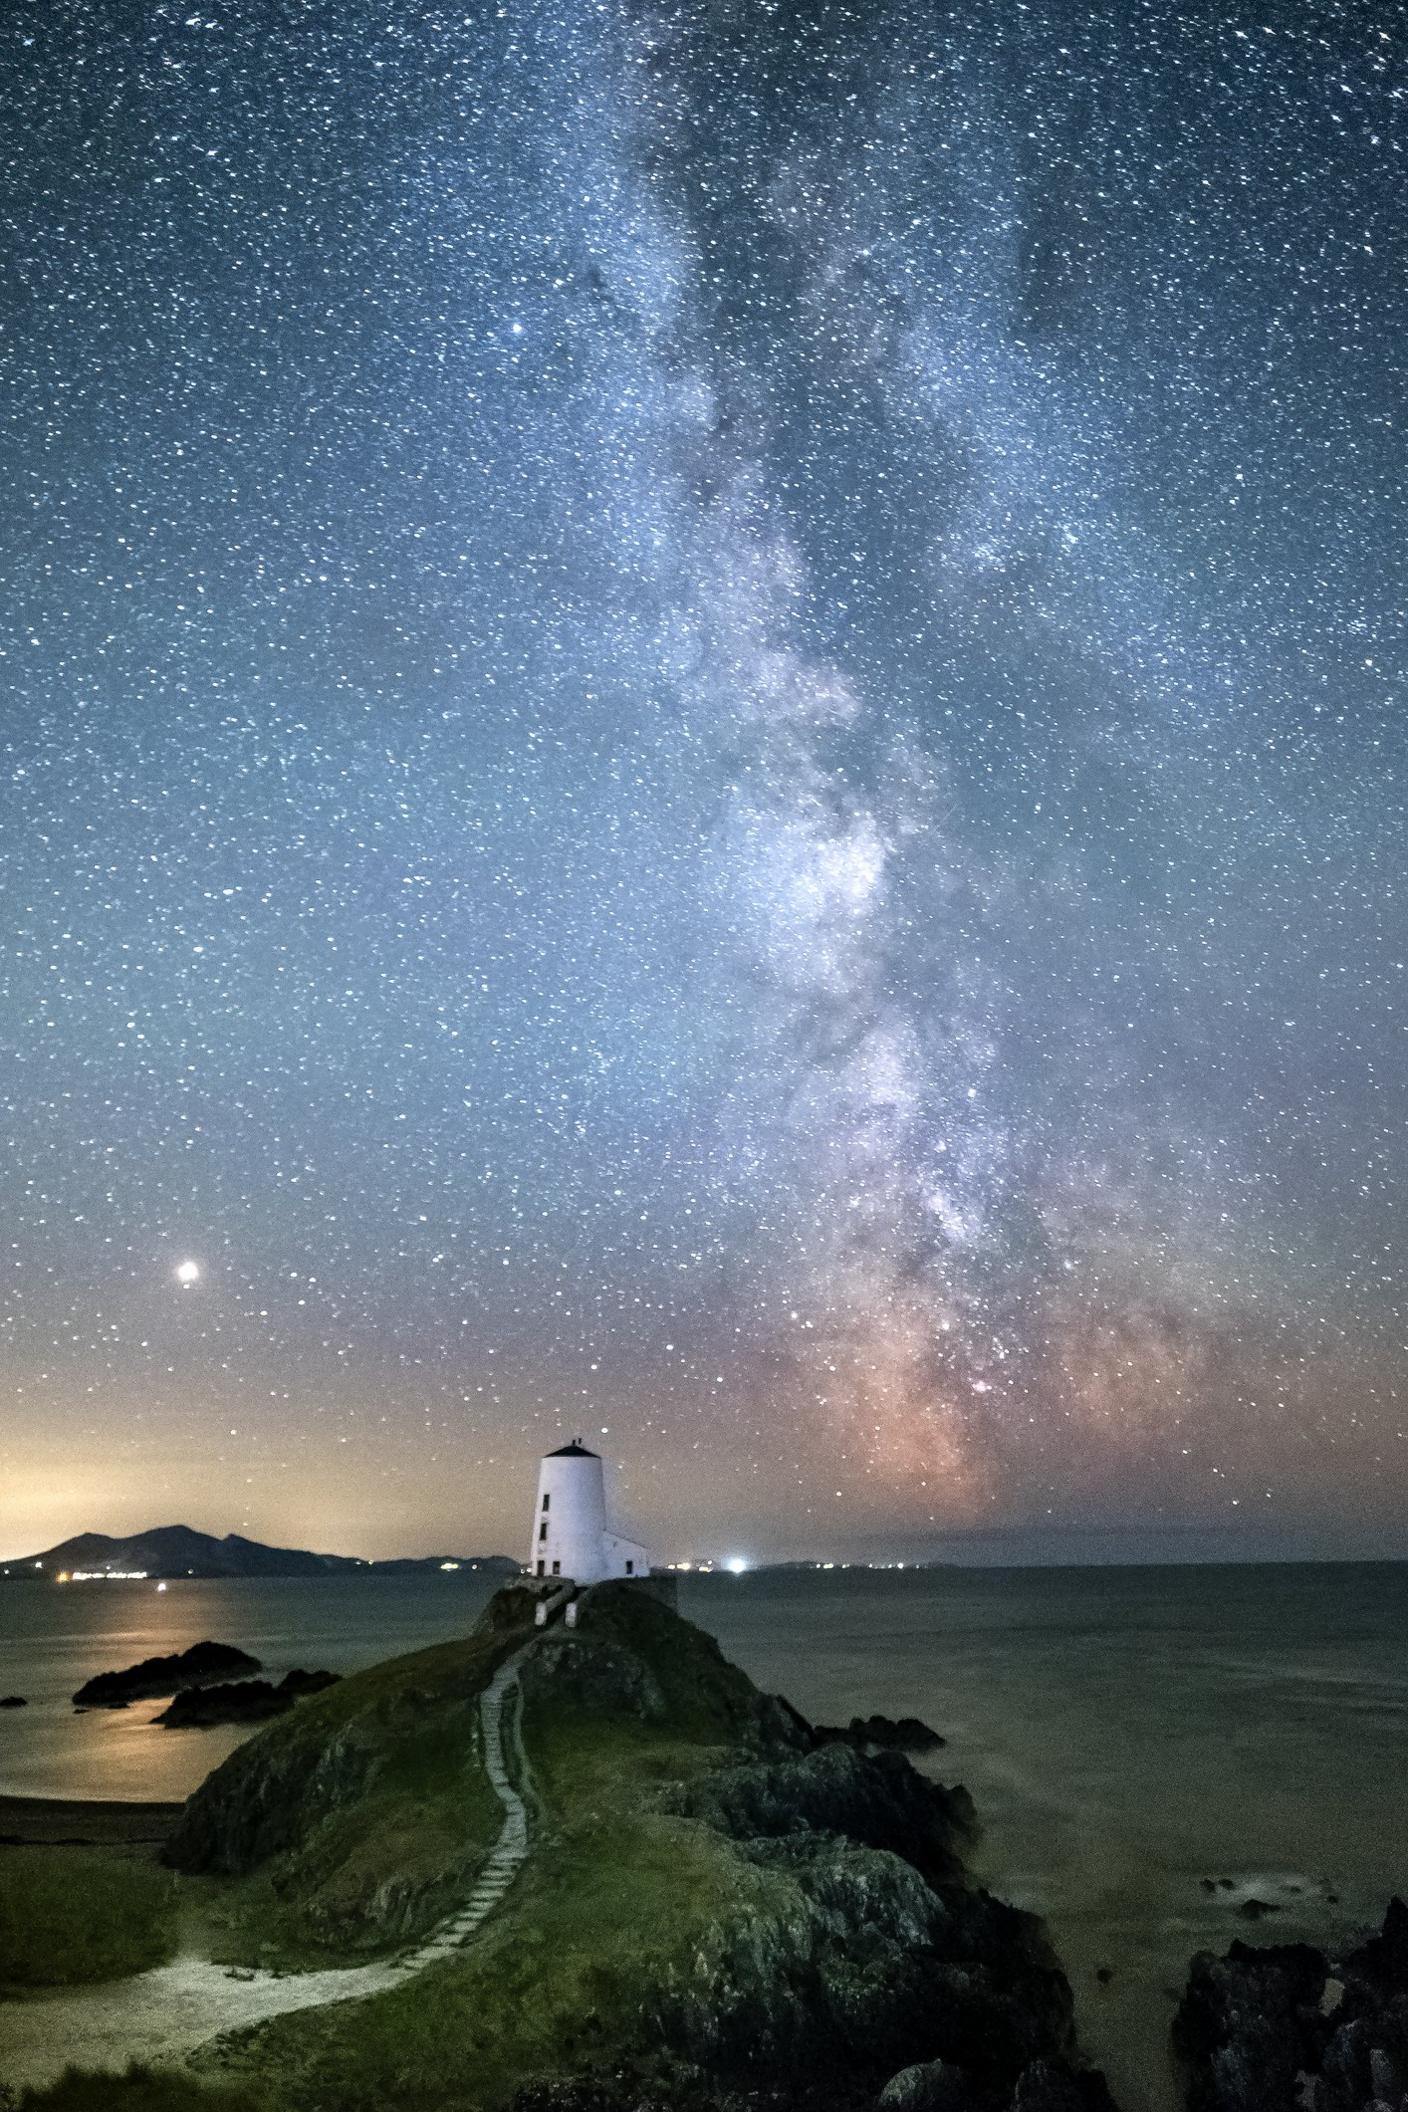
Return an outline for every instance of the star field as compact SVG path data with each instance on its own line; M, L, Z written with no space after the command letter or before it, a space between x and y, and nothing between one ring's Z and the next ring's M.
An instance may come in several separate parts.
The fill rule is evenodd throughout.
M1408 302L1404 8L1050 0L936 11L909 0L514 0L492 7L58 5L14 7L0 38L10 128L0 152L0 436L7 494L0 635L0 1111L6 1198L0 1325L0 1551L169 1520L369 1554L516 1545L534 1454L579 1429L621 1464L624 1503L664 1552L1405 1551L1402 1252L1408 954L1404 917L1404 416Z

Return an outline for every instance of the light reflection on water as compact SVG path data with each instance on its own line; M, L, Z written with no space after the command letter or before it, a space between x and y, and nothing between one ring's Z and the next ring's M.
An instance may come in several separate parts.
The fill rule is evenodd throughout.
M997 1892L1045 1914L1077 1993L1083 2039L1107 2068L1124 2112L1160 2112L1172 2103L1165 2058L1167 2025L1192 1952L1244 1938L1326 1940L1380 1913L1391 1891L1408 1889L1408 1825L1401 1788L1408 1747L1408 1564L1224 1569L768 1573L683 1580L680 1603L757 1679L821 1721L872 1711L921 1714L950 1739L933 1772L969 1784L985 1824L979 1871ZM149 1725L159 1703L75 1717L67 1698L90 1673L210 1637L251 1649L277 1678L293 1664L344 1671L468 1630L488 1595L487 1583L437 1574L426 1578L267 1582L71 1587L0 1585L0 1691L29 1694L30 1709L0 1714L0 1791L76 1796L181 1797L246 1734L236 1730L171 1733ZM1280 1911L1253 1928L1234 1913L1248 1895L1272 1900ZM1226 1876L1234 1889L1209 1896L1200 1880Z
M470 1573L373 1579L172 1581L164 1594L149 1583L56 1586L0 1581L0 1692L27 1696L27 1709L0 1712L0 1793L139 1801L181 1799L249 1733L235 1726L170 1732L151 1723L164 1704L158 1700L117 1711L73 1711L69 1697L94 1673L177 1651L205 1638L233 1643L259 1658L274 1680L294 1666L346 1672L469 1630L493 1588Z

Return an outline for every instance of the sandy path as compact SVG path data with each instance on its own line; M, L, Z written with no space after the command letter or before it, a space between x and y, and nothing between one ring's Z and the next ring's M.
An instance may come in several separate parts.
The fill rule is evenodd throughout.
M505 1746L511 1747L520 1781L525 1768L514 1707L521 1650L503 1664L480 1698L485 1770L504 1810L504 1820L494 1848L466 1904L417 1948L397 1961L282 1975L262 1971L234 1978L226 1967L192 1955L126 1980L89 1987L46 1991L0 2004L0 2080L16 2087L49 2083L68 2065L121 2070L131 2058L153 2064L178 2060L218 2033L240 2029L291 2011L383 1993L467 1942L508 1889L528 1852L528 1811L509 1775Z

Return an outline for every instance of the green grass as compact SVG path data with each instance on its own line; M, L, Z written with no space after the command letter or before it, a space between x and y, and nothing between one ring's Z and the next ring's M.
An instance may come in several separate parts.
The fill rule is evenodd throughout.
M689 1822L641 1815L605 1854L599 1837L575 1836L527 1874L474 1947L453 1963L426 1970L390 1994L363 2003L274 2021L255 2034L250 2076L268 2087L278 2106L309 2112L497 2112L528 2079L567 2075L595 2059L648 2058L653 2049L641 2002L664 1972L685 1972L693 1952L722 1917L765 1910L777 1880L743 1868L723 1844Z
M299 1969L394 1951L438 1922L465 1897L499 1830L503 1813L464 1734L426 1742L441 1748L437 1769L430 1750L417 1754L425 1779L412 1785L391 1770L357 1806L321 1821L303 1845L243 1879L223 1884L211 1918L211 1954L221 1962Z
M786 1949L814 1910L786 1861L753 1859L706 1824L666 1808L665 1788L739 1759L758 1720L754 1690L706 1638L626 1589L593 1597L574 1645L555 1637L526 1688L524 1735L536 1812L530 1861L467 1949L409 1976L384 1995L276 2017L195 2056L200 2082L133 2070L125 2080L73 2076L25 2099L22 2112L504 2112L522 2086L609 2070L678 2096L682 2070L664 2067L663 2022L692 1993L719 1987L742 2006L730 2061L751 2051L748 1987L756 1962ZM183 1867L211 1873L181 1882L185 1908L204 1899L222 1919L217 1957L298 1967L400 1946L461 1902L502 1819L473 1740L479 1691L522 1634L502 1627L358 1674L247 1742L198 1794ZM386 1888L411 1904L413 1925L392 1938Z
M483 1772L477 1744L479 1694L519 1633L478 1629L471 1637L432 1647L349 1677L250 1739L203 1785L175 1851L184 1869L229 1871L231 1842L219 1829L222 1809L254 1808L268 1816L255 1853L236 1840L235 1872L215 1878L207 1925L212 1954L221 1962L299 1969L392 1953L422 1936L464 1900L497 1835L503 1814ZM321 1761L330 1748L341 1753L358 1787L330 1795Z
M525 1744L543 1810L537 1847L520 1879L470 1949L374 2000L271 2022L250 2036L241 2065L283 2112L499 2112L526 2080L572 2074L594 2062L653 2057L649 1991L671 1975L682 1981L722 1923L773 1914L791 1902L791 1880L747 1863L706 1827L655 1810L659 1787L733 1755L669 1728L605 1719L546 1703L527 1714Z
M114 1850L32 1846L0 1849L0 1988L53 1986L108 1980L145 1970L171 1957L175 1946L175 1878L154 1863Z
M260 2112L261 2102L240 2091L208 2087L184 2076L156 2072L134 2063L123 2075L70 2068L53 2084L39 2090L26 2088L18 2097L18 2112Z

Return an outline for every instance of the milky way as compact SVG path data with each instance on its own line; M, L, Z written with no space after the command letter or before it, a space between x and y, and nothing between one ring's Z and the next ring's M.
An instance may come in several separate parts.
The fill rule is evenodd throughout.
M669 1554L1400 1551L1408 1452L1399 1397L1404 1124L1403 721L1406 15L1402 9L1140 5L630 5L103 7L13 9L0 55L13 119L0 168L4 596L3 1010L6 1228L0 1549L166 1517L378 1553L516 1541L535 1451L580 1431L621 1463L626 1502Z

